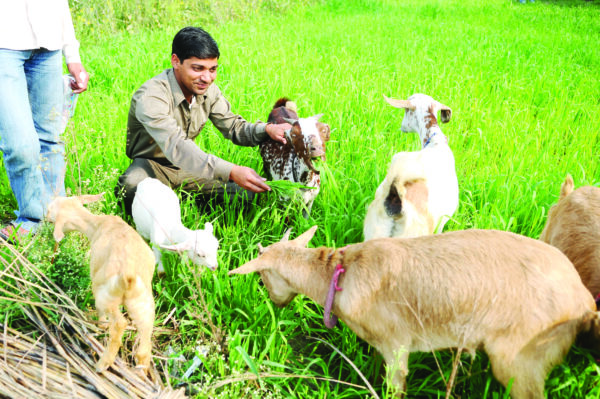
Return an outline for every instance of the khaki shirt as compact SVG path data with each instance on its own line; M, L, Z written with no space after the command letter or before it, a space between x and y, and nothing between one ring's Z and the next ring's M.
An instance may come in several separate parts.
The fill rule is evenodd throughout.
M172 69L168 69L143 84L133 95L128 117L126 153L129 158L144 158L153 160L163 165L172 165L201 179L228 181L233 164L201 150L194 141L209 119L225 138L240 146L255 146L268 138L265 128L267 124L260 122L252 124L232 112L229 102L224 98L219 88L213 82L204 95L196 95L192 105L187 102L176 80Z

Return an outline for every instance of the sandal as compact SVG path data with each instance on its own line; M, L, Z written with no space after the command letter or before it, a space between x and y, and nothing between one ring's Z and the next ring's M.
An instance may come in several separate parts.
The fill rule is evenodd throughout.
M19 244L23 238L30 236L30 231L23 228L19 226L17 227L11 224L0 230L0 238L4 239L7 242L14 245Z

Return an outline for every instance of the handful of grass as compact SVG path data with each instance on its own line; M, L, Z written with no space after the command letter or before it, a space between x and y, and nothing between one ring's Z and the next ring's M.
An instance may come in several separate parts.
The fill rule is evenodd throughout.
M309 187L303 184L298 182L294 182L287 180L276 180L274 181L266 181L265 183L270 186L273 193L279 195L288 196L293 196L298 190L303 189L315 189L315 187Z

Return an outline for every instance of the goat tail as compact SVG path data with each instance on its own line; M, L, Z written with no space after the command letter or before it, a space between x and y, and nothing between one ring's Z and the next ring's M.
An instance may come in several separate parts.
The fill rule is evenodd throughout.
M282 106L295 112L297 112L297 105L287 97L280 97L276 102L273 107L273 109L277 108Z
M112 295L117 295L125 293L129 291L135 287L137 276L133 273L127 273L123 274L120 274L113 277L110 286L110 291Z

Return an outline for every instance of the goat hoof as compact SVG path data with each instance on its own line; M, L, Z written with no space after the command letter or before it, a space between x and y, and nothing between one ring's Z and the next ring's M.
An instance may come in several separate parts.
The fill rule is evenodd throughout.
M101 373L107 370L109 370L108 369L112 363L112 362L109 363L106 359L102 358L96 363L96 372Z

